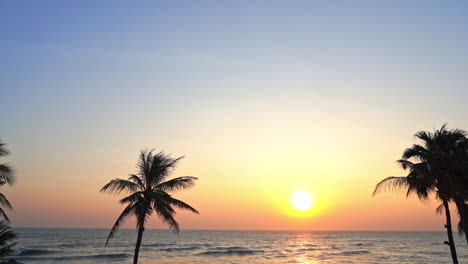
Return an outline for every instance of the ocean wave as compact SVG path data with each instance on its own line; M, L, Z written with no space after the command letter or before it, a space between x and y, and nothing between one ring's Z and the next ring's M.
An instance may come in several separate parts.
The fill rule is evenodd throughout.
M337 253L332 253L329 255L340 255L349 256L365 254L369 254L371 252L364 250L355 250L353 251L344 251Z
M186 247L173 247L158 249L160 251L165 251L169 252L178 251L186 251L197 250L201 248L202 247L196 246L190 246Z
M175 243L155 243L151 244L146 244L141 247L162 247L173 246L177 244Z
M100 254L90 255L80 256L80 258L85 259L123 259L131 257L132 255L125 253L120 253L116 254Z
M145 245L144 244L143 249L147 251L164 251L168 252L187 251L198 250L204 248L210 247L212 245L209 243L202 243L184 244L178 245L175 243L155 243L153 244Z
M248 248L239 246L236 246L226 247L219 246L217 247L210 248L210 250L222 250L220 251L227 250L248 250Z
M89 260L101 260L114 261L126 259L131 257L132 255L124 253L110 254L108 254L104 253L104 254L82 255L76 256L54 257L39 257L36 255L31 255L27 256L21 255L17 257L12 258L19 261L27 261L27 260L31 261L35 260L46 261L46 260L53 261L66 261Z
M417 251L419 252L415 252L415 254L428 255L437 256L443 256L447 254L447 252L445 251ZM429 256L425 256L427 257Z
M59 245L58 247L63 248L73 248L89 246L89 243L82 242L78 242L76 243L64 243Z
M18 249L20 250L16 250L13 254L13 256L35 256L51 254L57 253L58 251L47 250L39 249Z
M229 256L234 255L239 256L252 255L262 253L265 251L261 250L252 250L247 248L241 247L216 247L205 251L197 254L197 255L202 256Z

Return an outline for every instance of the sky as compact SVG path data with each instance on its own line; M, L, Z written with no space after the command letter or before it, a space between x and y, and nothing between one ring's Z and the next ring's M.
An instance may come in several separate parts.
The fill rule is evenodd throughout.
M17 184L0 189L15 206L10 215L14 227L89 227L110 228L122 209L116 196L98 193L110 179L134 173L139 151L152 148L178 156L185 156L173 176L192 175L200 178L193 189L173 194L200 210L200 216L182 212L176 214L182 229L342 230L443 230L444 218L435 214L436 200L424 203L401 192L371 196L376 183L385 177L405 175L395 162L406 148L417 142L413 136L418 130L432 130L446 123L452 128L467 129L468 70L468 3L460 1L137 1L0 1L0 138L7 143L12 155L0 159L15 166L17 174ZM314 208L300 213L290 205L290 198L295 191L307 191L314 197ZM154 216L147 228L167 228ZM134 227L131 219L125 227Z

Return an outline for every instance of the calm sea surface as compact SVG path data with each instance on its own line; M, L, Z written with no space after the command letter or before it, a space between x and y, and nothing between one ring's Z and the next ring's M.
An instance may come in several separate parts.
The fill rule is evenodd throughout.
M272 231L202 231L182 230L179 236L165 230L145 230L142 248L140 252L140 264L159 263L428 263L452 263L448 247L442 243L446 238L445 232L294 232ZM107 248L104 244L109 230L103 229L46 229L18 228L16 230L20 236L16 259L24 263L62 263L77 264L106 263L131 263L136 235L136 230L123 230L113 239ZM468 245L456 234L457 247L460 263L468 263Z

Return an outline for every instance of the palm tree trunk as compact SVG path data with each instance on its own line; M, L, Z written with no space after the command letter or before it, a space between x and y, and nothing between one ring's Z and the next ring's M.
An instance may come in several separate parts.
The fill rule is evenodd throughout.
M448 244L450 248L451 256L452 256L453 264L458 264L457 254L456 252L455 245L453 237L452 229L450 212L449 209L449 205L447 200L443 200L443 204L445 208L446 217L446 221L448 223L446 224L448 239Z
M135 247L134 258L133 264L137 264L138 262L139 252L142 240L144 229L144 228L141 224L138 230L138 235L136 245Z
M467 243L468 243L468 208L466 204L465 203L464 198L457 198L459 197L455 198L455 203L459 212L461 225L463 229Z

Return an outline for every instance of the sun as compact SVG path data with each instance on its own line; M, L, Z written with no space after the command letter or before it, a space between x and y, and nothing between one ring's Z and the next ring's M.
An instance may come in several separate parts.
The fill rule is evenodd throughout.
M291 198L291 203L294 208L300 211L305 211L309 209L313 206L314 203L312 195L310 193L303 191L296 191L298 192L294 192Z

